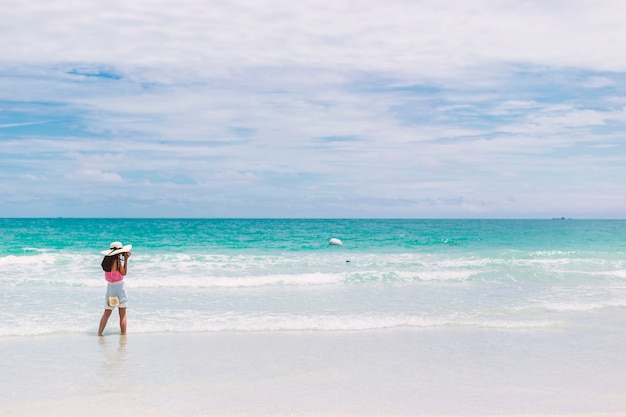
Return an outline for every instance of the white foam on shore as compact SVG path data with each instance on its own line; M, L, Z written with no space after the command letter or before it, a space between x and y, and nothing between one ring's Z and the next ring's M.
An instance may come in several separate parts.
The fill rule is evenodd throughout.
M344 282L420 282L463 283L479 280L487 282L506 282L510 281L531 283L538 279L557 280L565 274L593 281L622 280L625 276L622 260L601 260L582 258L538 258L522 259L499 257L452 257L441 254L404 253L398 254L341 254L301 253L235 254L168 253L146 254L139 253L131 257L129 279L133 279L138 286L185 287L233 287L287 285L331 285ZM8 255L0 258L3 285L43 287L55 286L82 287L95 287L102 284L101 256L91 254L42 251L23 256Z
M321 332L358 332L399 328L425 329L434 328L452 328L508 330L552 329L561 327L564 323L554 320L525 320L466 317L430 317L422 315L400 313L359 315L341 314L325 314L261 313L226 312L218 313L186 310L174 311L166 308L159 313L158 319L154 318L154 312L138 311L132 310L127 313L129 324L135 334L154 333L212 333L235 332L265 332L269 331L292 332L308 331ZM99 318L99 311L94 309L91 314L81 313L73 317L69 315L61 320L48 322L25 316L5 316L5 320L0 324L0 337L19 336L90 334L94 332ZM107 326L107 333L118 332L117 314L115 311Z

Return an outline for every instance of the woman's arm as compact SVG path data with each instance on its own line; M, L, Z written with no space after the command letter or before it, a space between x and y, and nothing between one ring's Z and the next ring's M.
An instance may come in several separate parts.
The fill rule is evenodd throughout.
M125 254L124 252L124 258L123 263L120 263L120 272L124 277L127 273L128 261L128 259L130 256L131 255L130 252L126 252Z

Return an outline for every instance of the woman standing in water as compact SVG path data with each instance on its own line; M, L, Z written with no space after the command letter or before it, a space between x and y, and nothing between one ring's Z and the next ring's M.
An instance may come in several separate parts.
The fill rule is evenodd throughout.
M127 298L123 280L128 270L128 262L132 245L127 245L123 246L121 242L111 242L109 250L100 252L105 256L101 264L104 271L105 278L107 282L107 289L105 305L105 309L100 321L98 335L102 336L104 330L113 310L117 307L119 312L121 335L126 334L126 316Z

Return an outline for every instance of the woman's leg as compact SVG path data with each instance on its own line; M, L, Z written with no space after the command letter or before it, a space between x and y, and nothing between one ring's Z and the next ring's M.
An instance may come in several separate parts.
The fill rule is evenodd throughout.
M108 320L112 312L112 310L105 309L103 314L101 318L98 333L101 337L104 330Z
M121 334L124 335L126 334L126 326L127 322L126 317L126 308L118 308L119 312L120 320L120 324Z

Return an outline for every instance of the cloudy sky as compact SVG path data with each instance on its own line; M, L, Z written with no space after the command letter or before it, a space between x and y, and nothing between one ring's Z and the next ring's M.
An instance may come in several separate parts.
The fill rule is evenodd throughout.
M621 0L333 0L169 0L3 0L0 25L0 217L397 217L420 218L625 218L626 211L626 3Z

